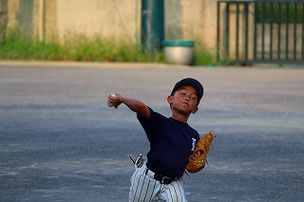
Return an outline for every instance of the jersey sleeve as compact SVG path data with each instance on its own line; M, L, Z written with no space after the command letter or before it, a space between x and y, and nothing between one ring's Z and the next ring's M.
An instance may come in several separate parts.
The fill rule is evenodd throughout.
M157 117L157 113L153 111L150 107L148 107L150 111L150 118L145 117L139 114L137 114L137 119L138 119L146 134L149 141L150 142L152 143L153 141L154 136L158 127Z

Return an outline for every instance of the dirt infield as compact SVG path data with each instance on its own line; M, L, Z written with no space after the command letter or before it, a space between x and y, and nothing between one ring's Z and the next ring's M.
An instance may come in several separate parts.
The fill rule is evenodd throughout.
M106 98L108 94L116 92L140 99L155 110L170 117L170 111L166 98L176 81L186 77L195 77L203 83L205 91L198 113L190 117L189 124L202 133L213 129L217 136L214 142L215 151L209 153L209 165L200 173L184 177L184 185L188 201L302 201L304 197L304 82L304 69L254 68L199 68L149 65L145 64L94 65L65 63L58 65L42 63L32 65L28 63L8 64L0 64L0 201L127 201L131 174L133 167L127 156L147 153L149 145L142 129L136 119L135 115L122 105L118 110L106 107Z

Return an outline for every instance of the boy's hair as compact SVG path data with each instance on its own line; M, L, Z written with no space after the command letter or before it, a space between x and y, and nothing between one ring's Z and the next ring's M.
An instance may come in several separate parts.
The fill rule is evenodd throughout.
M186 78L184 79L183 79L176 83L171 93L171 95L174 95L175 91L179 89L180 87L188 85L194 87L197 92L198 98L197 106L198 106L202 97L203 97L204 89L201 83L195 79L191 78Z

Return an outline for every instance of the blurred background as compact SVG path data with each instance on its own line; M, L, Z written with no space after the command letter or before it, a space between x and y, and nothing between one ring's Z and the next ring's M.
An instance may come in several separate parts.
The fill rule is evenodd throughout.
M0 6L1 12L0 30L2 43L7 36L7 42L0 53L0 59L30 59L104 61L140 61L165 62L168 58L163 51L169 45L163 41L175 41L175 47L190 46L194 51L188 64L199 66L206 65L249 65L269 63L281 65L288 64L303 64L304 56L304 16L303 12L304 4L303 0L269 0L265 1L255 0L238 1L220 0L194 0L190 1L182 0L134 0L130 1L116 0L90 0L86 1L76 0L1 0ZM180 41L190 41L195 43L186 45ZM33 40L38 43L30 42L24 42L25 38ZM143 49L148 51L147 55L143 54ZM13 43L16 51L11 51ZM172 60L168 62L179 63ZM111 48L102 48L106 46Z

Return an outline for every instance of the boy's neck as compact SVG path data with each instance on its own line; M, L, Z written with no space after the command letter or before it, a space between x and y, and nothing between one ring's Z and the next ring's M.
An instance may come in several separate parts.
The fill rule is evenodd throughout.
M187 121L189 117L190 116L186 116L182 114L174 113L173 113L171 117L176 120L184 123L187 123Z

